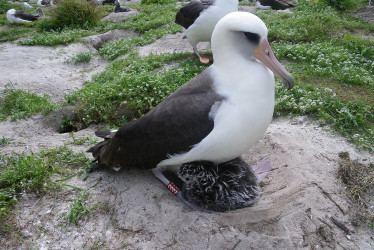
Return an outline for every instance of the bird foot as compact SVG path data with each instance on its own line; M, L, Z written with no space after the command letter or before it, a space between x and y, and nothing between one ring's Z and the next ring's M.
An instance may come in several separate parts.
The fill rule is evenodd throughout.
M213 212L208 210L207 210L195 205L183 197L182 192L179 190L180 186L179 188L165 176L160 168L155 168L153 169L152 170L153 174L162 182L166 185L169 190L181 200L189 207L195 210L203 212Z
M251 166L254 172L255 172L259 182L263 180L270 172L274 170L271 165L271 163L269 159L265 157L266 158L263 158L259 161L253 165Z

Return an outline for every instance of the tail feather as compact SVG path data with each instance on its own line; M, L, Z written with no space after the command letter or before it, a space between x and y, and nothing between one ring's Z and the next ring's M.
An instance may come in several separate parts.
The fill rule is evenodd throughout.
M112 136L118 131L116 130L103 130L101 131L95 131L95 135L102 138L107 139L114 137Z
M91 152L94 158L97 159L99 157L102 147L108 143L109 141L110 140L106 140L102 141L98 143L94 146L87 150L87 152Z
M104 166L102 167L107 167L109 161L111 165L112 163L109 158L110 158L110 153L108 157L108 155L106 151L108 150L109 143L111 142L111 138L114 136L117 131L115 130L105 130L103 131L97 131L96 130L95 135L99 137L104 138L104 140L98 143L92 147L87 150L87 152L90 152L95 159L94 161L97 161L99 165ZM105 159L102 158L104 157Z

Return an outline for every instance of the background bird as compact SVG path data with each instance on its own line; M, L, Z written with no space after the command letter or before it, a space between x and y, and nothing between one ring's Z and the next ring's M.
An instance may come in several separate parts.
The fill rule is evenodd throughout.
M32 9L33 7L29 4L25 2L24 1L23 6L26 8Z
M102 3L104 5L108 5L113 4L114 5L116 0L103 0Z
M114 11L115 13L124 12L129 12L131 9L128 7L121 7L119 1L116 0L114 3L115 7L114 6Z
M29 14L25 12L22 10L9 9L6 14L7 20L11 23L27 23L35 21L44 16L44 15L41 9L39 7L37 10L38 14L36 15Z
M183 27L186 36L194 51L199 58L202 63L209 63L209 58L205 56L200 56L200 55L197 49L197 45L199 42L206 41L210 42L212 33L216 24L221 18L227 14L238 10L238 0L196 0L190 2L179 10L176 15L175 22Z
M44 0L38 0L37 2L37 6L40 7L42 7L51 6L50 1Z
M297 6L290 1L288 0L259 0L255 2L257 6L258 7L262 9L271 9L269 8L276 10L283 10L292 7L293 7Z

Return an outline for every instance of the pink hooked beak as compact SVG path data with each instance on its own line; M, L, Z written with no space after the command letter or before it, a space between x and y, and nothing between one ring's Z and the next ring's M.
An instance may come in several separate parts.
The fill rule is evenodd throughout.
M261 43L259 47L255 50L255 57L260 61L267 67L277 76L281 79L283 83L289 91L294 85L294 80L292 76L279 62L272 51L272 50L269 43L267 39L264 39Z

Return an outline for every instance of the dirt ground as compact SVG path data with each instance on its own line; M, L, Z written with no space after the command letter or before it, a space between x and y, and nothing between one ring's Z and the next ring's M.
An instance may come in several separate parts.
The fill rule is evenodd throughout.
M360 18L370 23L374 23L374 6L370 6L368 5L354 12L353 15L354 16L358 18Z
M328 131L307 117L281 117L274 119L262 140L244 156L247 161L253 163L266 156L270 159L275 170L262 181L262 196L254 206L225 213L204 213L192 210L171 194L161 182L155 178L150 170L122 170L118 172L106 170L95 170L85 182L78 175L65 183L90 191L87 203L103 205L88 220L81 222L79 226L67 225L61 218L79 191L66 187L55 193L41 197L27 194L20 197L16 208L15 221L20 231L17 238L0 238L0 246L7 249L121 249L125 248L132 249L374 249L374 233L365 227L352 226L351 202L344 194L344 188L337 177L340 152L349 152L351 158L365 164L374 161L374 155L358 151L344 139ZM83 82L106 67L108 63L98 57L86 65L72 65L64 63L64 57L93 49L87 45L77 44L53 48L33 46L29 47L3 42L0 51L0 90L10 81L17 87L41 94L46 93L56 101L63 101L63 94L82 86ZM61 134L43 117L39 115L29 119L15 122L7 121L0 123L0 137L12 138L14 142L1 148L2 153L34 151L63 145L71 140L68 134ZM170 52L174 44L177 51L192 51L186 39L181 39L181 34L166 36L152 44L140 49L140 54L144 56L153 51ZM99 127L93 126L76 132L76 138L88 136L94 137L93 132ZM90 146L68 145L77 152L84 151ZM350 231L345 231L334 223L334 219L345 225Z

